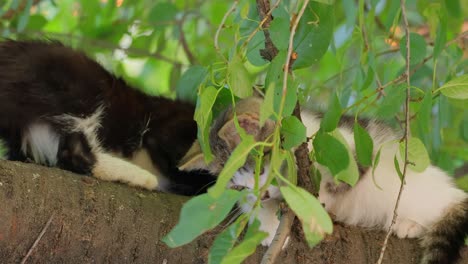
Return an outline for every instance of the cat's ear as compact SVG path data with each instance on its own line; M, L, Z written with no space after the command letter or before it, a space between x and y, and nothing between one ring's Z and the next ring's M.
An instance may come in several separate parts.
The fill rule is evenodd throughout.
M196 140L193 144L189 150L185 155L179 162L178 168L182 171L203 170L208 170L208 165L206 164L202 150L198 140Z
M267 120L264 126L260 128L259 115L252 113L245 113L237 115L239 126L245 130L247 134L252 135L258 141L262 141L266 139L274 130L274 122L271 120ZM241 139L235 125L235 119L230 119L232 120L227 121L223 127L218 131L218 135L221 139L225 141L231 151L240 143Z

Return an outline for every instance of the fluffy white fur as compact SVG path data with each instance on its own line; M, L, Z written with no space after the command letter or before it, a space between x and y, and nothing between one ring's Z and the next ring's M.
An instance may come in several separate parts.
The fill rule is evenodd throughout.
M40 122L36 122L27 128L23 135L21 149L24 154L30 153L35 162L38 163L51 166L55 166L57 163L57 156L59 145L60 140L60 136L52 129L50 125Z
M381 151L380 162L375 170L375 180L380 189L373 182L371 169L364 175L354 187L348 190L339 192L331 192L326 188L326 184L335 184L333 177L326 167L315 164L322 174L322 180L319 195L320 202L324 204L327 211L335 215L337 220L347 224L365 227L373 227L388 230L393 216L393 212L401 182L395 170L393 160L398 151L398 142L399 136L387 127L371 122L367 129L373 139L375 153L381 145L385 144ZM467 196L463 191L456 188L451 178L446 173L431 165L421 174L408 169L406 176L406 184L400 202L397 221L392 230L399 238L410 237L421 237L453 206L462 202ZM269 233L269 238L262 244L269 245L279 223L276 217L277 206L266 205L264 201L264 205L257 214L262 222L261 229ZM320 128L320 120L311 113L303 112L302 119L307 128L307 135L313 135ZM253 189L253 173L245 170L237 172L232 181L238 185L242 185ZM352 128L340 127L339 129L350 147L354 150L354 141ZM269 190L271 199L280 199L280 194L277 187L270 186ZM242 210L247 211L253 207L243 205ZM400 164L404 163L400 159ZM262 174L262 178L267 176Z
M239 202L239 206L244 213L252 212L252 221L256 218L260 221L260 225L259 229L268 233L268 237L262 241L262 245L267 246L271 244L279 224L279 220L277 214L279 203L281 196L279 189L277 187L270 185L267 190L269 197L261 202L261 206L258 210L252 211L254 207L257 197L252 193L247 195L246 200ZM255 182L253 175L254 175L254 171L248 168L249 169L238 171L236 172L227 187L238 186L243 186L250 190L253 190ZM268 175L268 165L266 165L263 173L259 175L259 188L265 185Z

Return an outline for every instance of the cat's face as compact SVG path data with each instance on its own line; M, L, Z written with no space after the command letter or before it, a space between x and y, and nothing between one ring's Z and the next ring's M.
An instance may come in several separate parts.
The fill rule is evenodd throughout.
M267 120L263 126L260 126L259 117L260 106L262 102L261 98L251 97L238 102L235 108L230 108L220 115L214 122L210 132L210 145L214 158L211 163L206 164L201 148L197 140L191 148L180 162L179 168L186 171L199 170L207 170L214 175L219 175L224 166L235 147L241 142L241 138L236 128L234 118L234 114L236 114L239 125L249 134L254 136L255 140L260 141L265 141L271 136L274 130L275 123L271 120ZM255 185L254 174L255 162L252 157L248 157L245 164L234 175L228 185L228 187L238 189L249 189L253 190ZM279 196L278 187L270 186L261 199L267 199ZM264 184L268 176L268 165L265 165L259 175L259 183L260 187Z

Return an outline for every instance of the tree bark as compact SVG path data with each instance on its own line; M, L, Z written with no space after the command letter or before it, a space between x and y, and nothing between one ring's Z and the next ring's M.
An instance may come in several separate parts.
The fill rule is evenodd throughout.
M210 245L217 233L221 231L220 227L214 229L193 242L180 248L170 249L159 240L176 224L181 206L189 198L167 194L150 192L120 184L100 181L90 177L81 176L54 168L49 168L37 165L6 161L0 161L0 263L19 263L31 251L27 263L199 263L206 263ZM335 232L312 250L293 236L286 249L282 252L276 263L333 263L353 264L374 263L377 259L384 236L383 232L366 230L335 225ZM418 263L421 252L416 240L402 240L392 237L389 242L388 249L384 263ZM259 263L266 249L261 247L244 263ZM459 263L468 263L468 251L466 246L462 252L463 260ZM41 230L45 234L38 239ZM44 228L49 219L51 224ZM37 239L38 243L32 247Z

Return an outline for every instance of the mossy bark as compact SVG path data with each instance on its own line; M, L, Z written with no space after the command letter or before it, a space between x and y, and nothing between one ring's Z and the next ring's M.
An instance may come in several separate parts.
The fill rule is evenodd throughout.
M206 263L209 249L215 235L222 229L216 228L188 245L175 249L169 248L159 240L176 224L181 206L189 198L172 195L145 191L120 184L100 181L90 177L81 176L54 168L49 168L31 164L6 161L0 161L0 263L19 263L27 253L52 215L51 223L30 256L27 263ZM279 257L277 263L338 263L349 264L376 263L384 236L383 232L366 230L335 225L335 232L314 249L309 249L295 237ZM384 263L417 263L421 252L416 240L402 240L391 237ZM256 252L245 263L259 263L265 249L260 246ZM468 249L462 250L463 260L459 263L468 263Z

